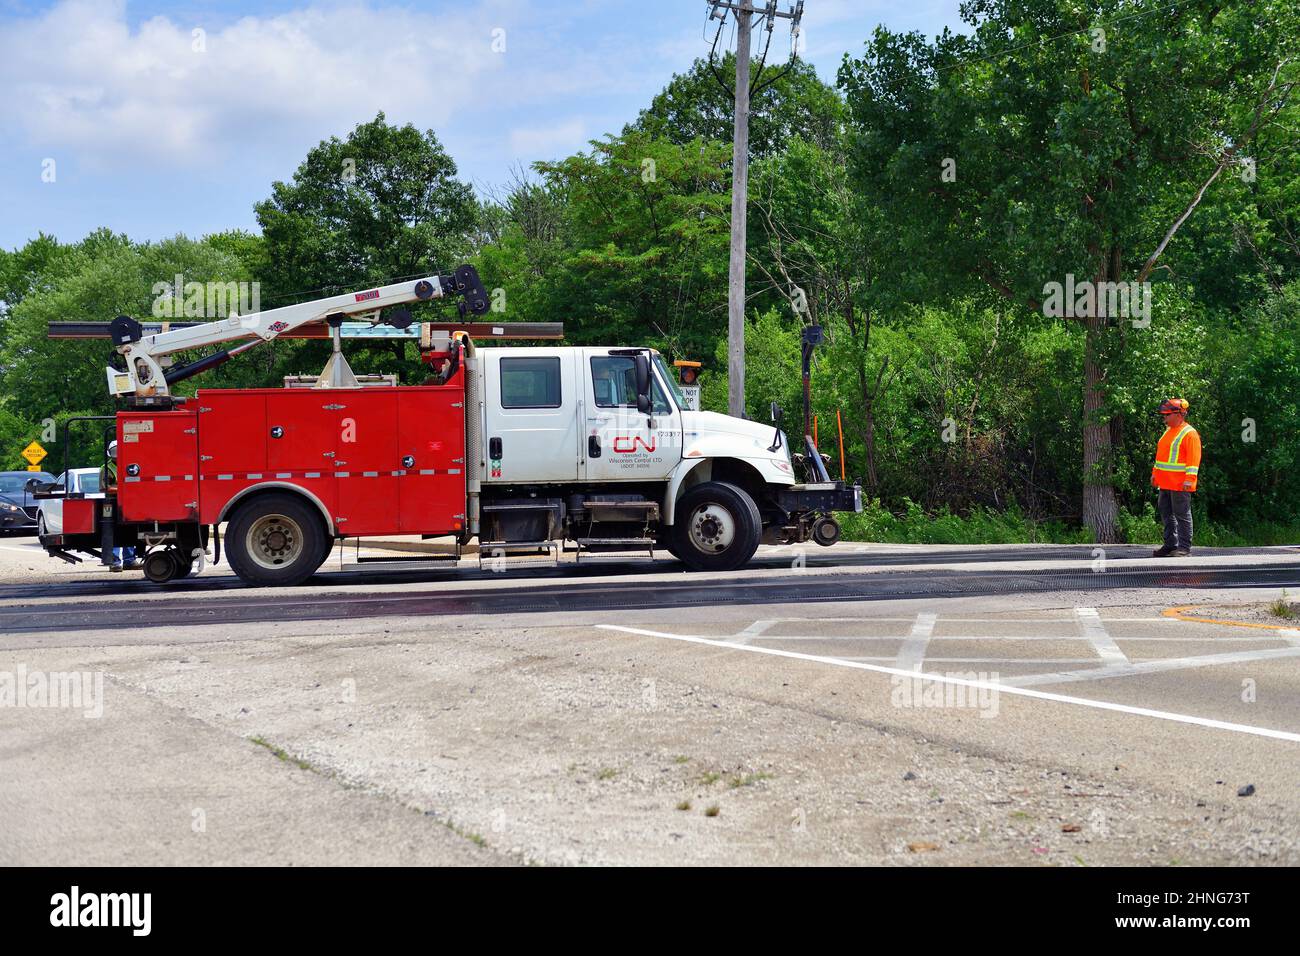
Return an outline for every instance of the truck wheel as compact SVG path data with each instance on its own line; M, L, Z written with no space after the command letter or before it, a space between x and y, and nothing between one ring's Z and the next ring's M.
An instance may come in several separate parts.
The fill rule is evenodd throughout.
M687 565L697 570L735 570L748 562L758 547L762 529L760 514L754 502L744 490L732 484L723 482L707 482L689 489L677 503L673 534L673 553Z
M226 540L227 558L233 570L246 583L259 586L289 586L303 583L318 569L325 559L325 533L319 516L311 506L295 496L287 494L269 494L256 498L239 509L228 525Z

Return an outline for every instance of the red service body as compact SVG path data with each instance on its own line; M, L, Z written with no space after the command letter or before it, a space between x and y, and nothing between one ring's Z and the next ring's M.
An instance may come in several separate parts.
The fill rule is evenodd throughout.
M314 388L202 389L181 407L165 411L133 410L117 414L119 498L122 519L128 522L189 522L216 526L246 496L264 490L287 489L302 493L317 507L333 537L396 534L459 534L465 525L466 499L464 377L460 369L446 385L330 389Z

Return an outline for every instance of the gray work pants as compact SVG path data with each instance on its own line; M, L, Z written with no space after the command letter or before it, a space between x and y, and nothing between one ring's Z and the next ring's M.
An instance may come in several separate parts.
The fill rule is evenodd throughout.
M1191 506L1192 491L1159 489L1158 508L1163 525L1164 545L1171 548L1191 549L1193 529Z

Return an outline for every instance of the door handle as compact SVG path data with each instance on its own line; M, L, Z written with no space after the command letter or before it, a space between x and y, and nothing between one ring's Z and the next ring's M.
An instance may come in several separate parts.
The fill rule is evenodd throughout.
M602 454L601 442L597 435L591 435L588 439L588 458L599 458Z
M489 441L489 458L499 461L502 457L502 439L499 437L491 437Z

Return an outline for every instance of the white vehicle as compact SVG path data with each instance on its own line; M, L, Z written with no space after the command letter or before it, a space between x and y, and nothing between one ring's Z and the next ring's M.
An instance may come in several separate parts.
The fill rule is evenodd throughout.
M260 313L152 332L126 315L108 324L122 364L106 369L110 391L128 404L117 416L120 485L97 512L80 504L58 532L50 518L41 543L65 560L67 547L105 556L120 545L145 548L144 575L159 583L186 576L191 558L224 522L226 555L240 578L257 585L297 585L318 569L336 539L408 534L479 541L479 556L576 544L577 552L665 548L692 569L735 570L748 562L761 542L834 544L841 533L833 512L861 510L860 488L831 480L810 436L791 449L774 404L772 425L689 409L658 352L646 347L477 347L472 337L509 338L511 323L466 323L437 331L420 327L420 356L431 371L422 383L397 385L395 376L356 377L342 354L343 325L351 318L379 335L381 324L402 331L414 323L404 304L460 294L475 316L488 312L487 296L472 266L453 274L358 291ZM329 329L333 352L320 376L292 376L282 389L199 389L192 399L172 395L171 386L264 342L311 327ZM177 367L172 360L181 351L239 343Z
M69 496L86 497L102 497L100 485L100 473L98 468L76 468L59 475L55 480L50 492L58 497L40 498L37 522L38 534L42 535L63 533L63 508L65 498Z

